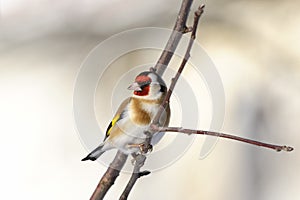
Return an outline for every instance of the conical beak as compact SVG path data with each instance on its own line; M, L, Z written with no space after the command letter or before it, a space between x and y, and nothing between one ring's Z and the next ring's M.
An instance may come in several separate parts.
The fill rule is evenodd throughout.
M130 90L138 91L142 91L141 87L140 86L137 82L135 82L131 84L128 88Z

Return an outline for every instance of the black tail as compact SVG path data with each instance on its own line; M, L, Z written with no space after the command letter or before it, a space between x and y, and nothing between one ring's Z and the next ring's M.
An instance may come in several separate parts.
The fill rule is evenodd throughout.
M102 151L103 144L102 144L99 146L84 158L80 161L84 161L89 160L94 161L101 156L104 152L105 151Z

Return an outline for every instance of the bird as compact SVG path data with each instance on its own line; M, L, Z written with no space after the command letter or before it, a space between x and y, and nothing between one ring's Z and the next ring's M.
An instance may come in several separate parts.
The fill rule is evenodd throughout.
M148 130L165 97L167 92L167 88L165 83L161 76L152 71L144 71L136 76L135 81L127 88L133 91L133 95L122 102L106 130L105 138L101 144L85 157L81 161L89 160L94 161L98 158L105 152L112 149L117 149L123 153L129 155L136 155L141 154L141 149L139 148L139 144L143 144L146 140L147 137L144 131ZM159 121L159 125L164 126L168 126L170 119L170 107L168 105L162 114ZM154 134L150 142L150 146L155 145L161 140L164 135L163 131Z

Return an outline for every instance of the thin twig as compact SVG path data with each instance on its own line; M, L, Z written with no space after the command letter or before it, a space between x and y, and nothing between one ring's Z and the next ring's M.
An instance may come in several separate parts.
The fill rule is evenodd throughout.
M135 163L133 173L120 198L120 200L126 200L129 194L138 178L143 177L141 176L145 176L151 173L149 172L151 171L144 171L140 172L141 167L143 166L146 159L146 157L145 156L140 154L135 158L136 164Z
M120 171L123 167L127 159L128 155L121 153L123 152L118 151L114 159L105 173L102 177L92 195L90 199L91 200L102 200L105 196L107 192L114 183L116 179L119 175Z
M193 43L196 37L196 33L199 20L204 11L204 9L205 5L201 5L195 13L193 27L192 32L187 49L181 64L175 76L172 80L171 84L163 102L152 123L152 124L157 125L162 114L165 109L169 103L171 95L172 95L173 91L178 80L187 62L190 57L190 52L193 45Z
M289 152L293 151L293 147L287 146L276 145L262 142L237 136L217 132L209 131L198 130L186 129L179 127L161 127L153 126L151 127L154 131L159 132L176 132L188 134L196 134L207 135L212 136L221 137L242 142L247 143L253 145L262 147L276 150L277 152L284 151Z
M196 36L197 27L199 20L201 16L204 11L204 5L201 5L195 13L191 36L189 42L185 55L176 75L175 76L172 80L172 82L163 102L152 123L152 125L157 125L159 121L160 117L168 104L173 91L178 80L190 56L190 52L194 41ZM130 192L136 182L141 176L138 174L142 173L140 172L140 168L144 165L145 160L139 161L141 160L136 160L136 162L134 168L134 172L131 177L131 178L126 187L120 199L121 200L125 200L127 199ZM146 147L145 153L146 152L148 152L147 148L151 148L151 144L150 143L152 135L157 132L153 129L151 129L151 125L149 129L149 130L144 133L147 135L147 140L142 144L140 144Z

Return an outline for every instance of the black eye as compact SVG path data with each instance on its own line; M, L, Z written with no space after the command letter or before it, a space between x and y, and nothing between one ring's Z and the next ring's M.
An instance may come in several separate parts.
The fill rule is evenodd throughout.
M148 84L146 85L144 85L140 86L143 91L148 85L149 87L149 84Z
M151 82L149 81L145 82L139 84L141 88L144 88L145 86L149 86Z

